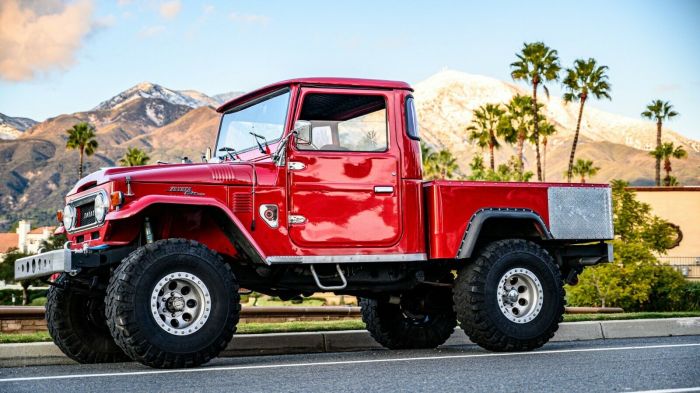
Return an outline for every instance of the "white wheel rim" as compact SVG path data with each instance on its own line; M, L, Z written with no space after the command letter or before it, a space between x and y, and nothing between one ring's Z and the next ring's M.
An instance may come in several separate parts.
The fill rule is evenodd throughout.
M211 306L211 299L209 291L203 281L194 274L183 272L175 272L167 275L160 279L153 289L150 304L151 313L158 326L168 333L178 336L188 335L194 333L203 327L210 314Z
M499 308L505 317L511 321L517 323L522 324L530 322L538 316L542 308L543 300L543 289L539 279L532 271L524 268L516 268L508 271L503 275L499 281L496 296Z

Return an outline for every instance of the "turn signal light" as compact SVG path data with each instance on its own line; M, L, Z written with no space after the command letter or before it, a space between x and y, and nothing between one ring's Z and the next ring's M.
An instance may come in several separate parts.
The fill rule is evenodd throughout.
M110 196L110 202L112 207L117 207L121 205L124 201L123 193L120 191L115 191L117 192L112 192Z
M58 210L56 213L56 217L59 223L62 223L63 221L63 212L62 210Z

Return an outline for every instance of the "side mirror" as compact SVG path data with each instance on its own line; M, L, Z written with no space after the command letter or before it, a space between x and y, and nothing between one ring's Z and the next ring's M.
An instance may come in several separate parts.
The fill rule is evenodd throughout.
M294 132L296 135L296 141L297 145L309 145L311 142L311 133L312 127L311 122L303 120L299 120L295 122L293 133Z

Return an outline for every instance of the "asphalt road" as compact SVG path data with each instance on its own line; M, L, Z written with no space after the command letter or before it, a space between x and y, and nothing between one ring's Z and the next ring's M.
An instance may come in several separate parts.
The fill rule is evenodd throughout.
M175 392L363 392L428 391L433 392L466 391L503 392L546 391L558 392L635 391L669 389L683 389L675 391L700 391L700 336L644 339L626 339L552 343L535 352L506 354L490 353L472 345L443 348L439 350L399 351L380 350L348 353L245 357L216 359L203 367L185 370L155 370L133 363L98 365L43 366L0 369L0 392Z

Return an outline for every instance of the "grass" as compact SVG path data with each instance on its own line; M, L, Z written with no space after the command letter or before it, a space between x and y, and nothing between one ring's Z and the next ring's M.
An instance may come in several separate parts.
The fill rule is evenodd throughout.
M268 323L243 323L238 325L237 334L250 334L296 332L319 331L356 330L365 330L365 325L360 319L352 320L320 321L303 321ZM595 321L602 320L619 320L688 317L700 317L700 311L691 311L687 312L646 312L611 314L567 314L563 317L565 322ZM47 332L22 334L16 333L0 333L0 344L52 341Z
M564 314L564 322L596 321L607 320L619 320L642 319L667 318L694 317L700 317L700 311L687 311L683 312L636 312L613 314Z
M48 332L39 332L35 333L0 333L0 344L19 343L42 342L48 341L52 341L51 337L49 336Z

